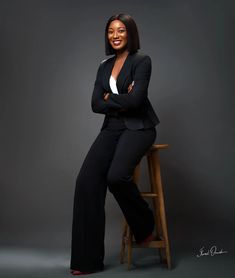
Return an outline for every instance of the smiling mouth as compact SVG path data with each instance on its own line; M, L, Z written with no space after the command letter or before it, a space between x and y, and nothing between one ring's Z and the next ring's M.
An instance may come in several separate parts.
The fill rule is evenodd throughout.
M115 45L119 45L121 42L121 40L116 40L118 41L113 41L114 46Z

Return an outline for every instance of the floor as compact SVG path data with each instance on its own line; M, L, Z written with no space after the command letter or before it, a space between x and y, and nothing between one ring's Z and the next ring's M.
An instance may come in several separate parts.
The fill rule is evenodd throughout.
M195 254L191 252L174 250L173 265L171 271L165 267L160 265L156 254L156 250L152 249L134 249L133 254L133 264L132 269L128 272L126 264L119 264L119 253L117 247L112 254L112 250L106 250L105 261L105 269L101 272L83 276L82 277L129 277L137 278L145 276L145 278L156 277L169 278L167 277L181 278L216 277L231 278L235 278L235 262L233 254L229 253L212 256L205 256L197 258ZM70 274L69 269L69 263L70 255L69 250L60 250L41 248L26 248L6 247L0 248L0 277L7 278L17 277L28 278L47 278L77 277Z

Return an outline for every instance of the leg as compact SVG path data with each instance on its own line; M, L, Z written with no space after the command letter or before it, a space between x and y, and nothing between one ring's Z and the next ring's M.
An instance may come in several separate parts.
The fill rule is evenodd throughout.
M101 270L103 268L104 250L105 216L105 201L107 186L106 176L112 160L113 154L115 150L117 139L120 135L120 132L113 132L105 130L101 131L92 145L84 161L77 177L74 197L73 216L71 250L71 259L70 268L74 270L79 270L85 272Z
M118 203L132 231L137 242L140 242L146 238L154 229L154 218L152 210L149 207L147 202L141 196L136 184L133 181L133 175L135 167L154 142L156 137L156 131L155 127L150 129L142 130L125 130L122 134L119 139L107 177L108 185L110 191L114 196Z

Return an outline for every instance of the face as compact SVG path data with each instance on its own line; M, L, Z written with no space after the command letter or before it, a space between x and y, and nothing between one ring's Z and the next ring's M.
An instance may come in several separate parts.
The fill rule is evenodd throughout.
M111 22L108 28L108 38L109 42L113 48L113 49L118 51L123 50L126 48L127 44L127 31L125 25L119 20L115 20Z

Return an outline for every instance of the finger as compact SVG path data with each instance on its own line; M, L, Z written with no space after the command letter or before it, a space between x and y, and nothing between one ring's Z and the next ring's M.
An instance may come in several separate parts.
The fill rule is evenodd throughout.
M129 93L132 89L134 87L131 85L129 85L128 90Z

